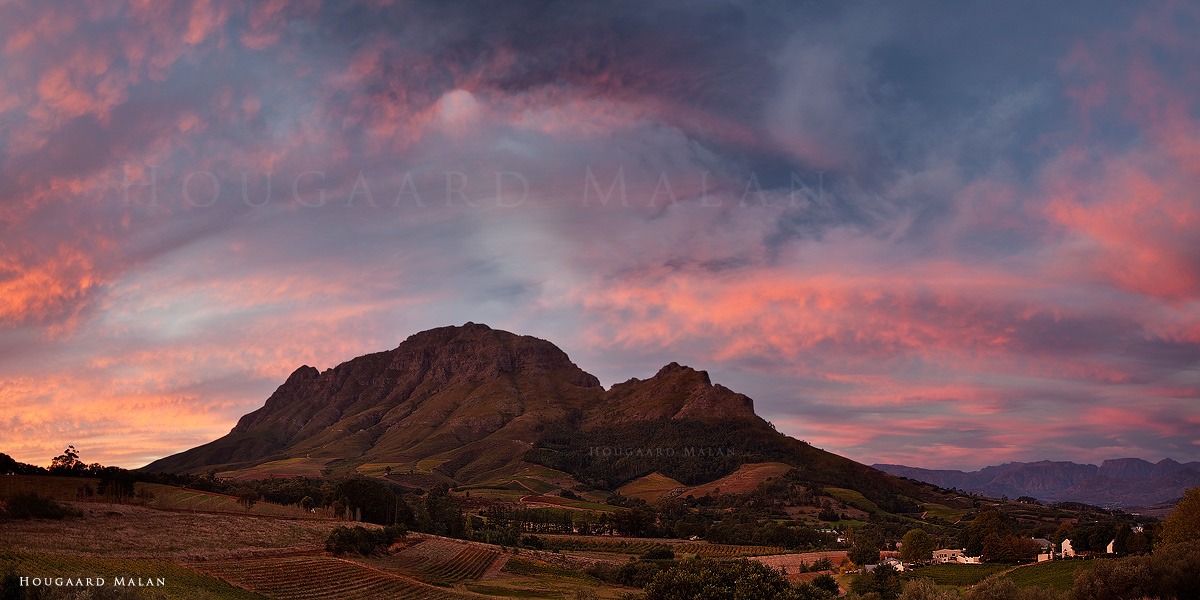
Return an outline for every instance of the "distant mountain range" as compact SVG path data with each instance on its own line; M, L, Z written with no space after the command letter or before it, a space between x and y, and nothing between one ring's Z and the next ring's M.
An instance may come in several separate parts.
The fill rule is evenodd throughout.
M1200 462L1181 463L1168 458L1155 463L1137 458L1106 459L1100 466L1062 461L1012 462L968 472L957 470L934 470L891 464L874 464L874 468L895 475L929 483L945 488L955 488L992 497L1007 496L1011 498L1029 496L1045 502L1079 502L1099 506L1130 508L1162 503L1181 497L1187 488L1200 486Z

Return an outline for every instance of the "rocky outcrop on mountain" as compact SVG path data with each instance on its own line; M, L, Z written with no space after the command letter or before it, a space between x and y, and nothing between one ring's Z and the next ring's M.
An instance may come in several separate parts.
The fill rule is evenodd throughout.
M877 464L872 466L887 473L929 483L947 488L956 488L993 497L1007 496L1011 498L1030 496L1046 502L1077 502L1102 506L1131 507L1160 503L1181 496L1184 489L1200 484L1200 462L1180 463L1171 459L1164 459L1155 463L1136 458L1106 459L1100 466L1058 461L1043 461L1028 463L1008 463L971 472L952 470L929 470L899 465Z
M1121 458L1119 459L1108 459L1102 462L1096 474L1099 476L1117 479L1137 479L1150 477L1154 468L1154 464L1138 458Z
M757 419L753 409L753 401L748 397L711 382L707 372L695 370L672 362L660 370L654 377L643 381L635 378L613 386L598 405L589 414L589 422L593 424L655 419L696 419L707 420L730 419Z

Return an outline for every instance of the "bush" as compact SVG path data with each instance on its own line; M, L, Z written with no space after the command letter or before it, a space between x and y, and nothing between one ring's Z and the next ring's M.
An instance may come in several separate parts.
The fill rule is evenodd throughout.
M836 596L840 590L839 586L835 578L828 573L824 573L816 577L809 583L819 591L827 592L830 596Z
M57 502L49 498L43 498L34 493L18 493L4 500L5 511L9 517L20 519L44 518L49 519L61 519L69 515L81 516L81 513L67 509Z
M998 576L991 576L974 587L967 596L967 600L1065 600L1069 597L1056 591L1045 588L1035 587L1018 588L1012 580Z
M521 538L520 543L523 546L531 549L535 549L539 550L544 549L545 546L543 541L536 535L529 535Z
M406 531L403 526L391 525L382 529L376 530L369 530L361 526L356 526L352 529L344 526L335 527L327 538L325 544L326 551L339 555L350 552L356 552L365 556L370 554L380 547L386 548L392 544L396 538L406 536Z
M672 560L675 558L675 554L671 549L662 547L653 548L641 555L641 559L646 560Z
M959 594L952 589L942 588L938 587L931 579L924 578L920 579L912 580L906 583L898 600L959 600Z

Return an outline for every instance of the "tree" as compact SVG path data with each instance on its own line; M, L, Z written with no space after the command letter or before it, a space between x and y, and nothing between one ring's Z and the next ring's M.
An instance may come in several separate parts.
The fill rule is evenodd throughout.
M249 487L247 487L237 491L238 503L243 506L246 510L250 510L256 503L259 497L258 491Z
M315 507L316 503L311 496L305 496L301 499L300 504L303 509L307 511L312 511Z
M1055 531L1051 539L1059 550L1061 550L1062 542L1069 539L1074 539L1076 532L1074 525L1069 522L1064 522Z
M17 474L19 467L18 468L19 463L8 455L0 452L0 475Z
M931 561L935 543L933 537L921 529L912 529L903 535L900 555L901 561L913 563Z
M875 567L872 571L854 576L850 583L851 591L860 596L867 596L872 595L883 600L895 600L901 592L903 583L898 572L889 564L882 564Z
M83 462L78 460L79 455L73 445L68 445L63 454L56 457L52 460L50 471L56 474L76 474L82 471L86 466Z
M847 554L848 559L856 565L864 566L870 564L877 564L880 557L879 542L875 537L869 534L861 534L856 537L854 545L850 548Z
M964 549L964 554L968 556L981 556L984 551L984 543L992 534L998 539L1002 539L1012 532L1015 522L998 511L994 510L987 510L980 513L959 535L959 541Z
M1163 547L1168 545L1200 539L1200 487L1194 487L1185 491L1184 495L1174 510L1163 523L1157 547Z
M807 584L802 588L793 587L781 573L760 563L743 559L732 561L717 561L709 559L690 559L659 573L645 586L646 600L804 600L827 597L824 593Z

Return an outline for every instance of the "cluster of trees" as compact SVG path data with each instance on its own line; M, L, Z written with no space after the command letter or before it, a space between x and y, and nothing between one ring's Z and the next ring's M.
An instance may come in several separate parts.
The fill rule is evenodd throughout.
M836 582L829 576L820 577L813 582L793 585L779 572L758 562L743 559L732 561L717 561L709 559L693 559L684 561L655 575L645 587L646 600L686 600L707 599L738 600L827 600L836 596L838 589Z
M365 556L373 553L380 548L385 549L391 546L397 538L404 537L408 532L400 525L390 525L380 529L368 529L358 525L353 528L341 526L335 527L327 538L325 544L326 551L339 555L351 552L356 552Z

